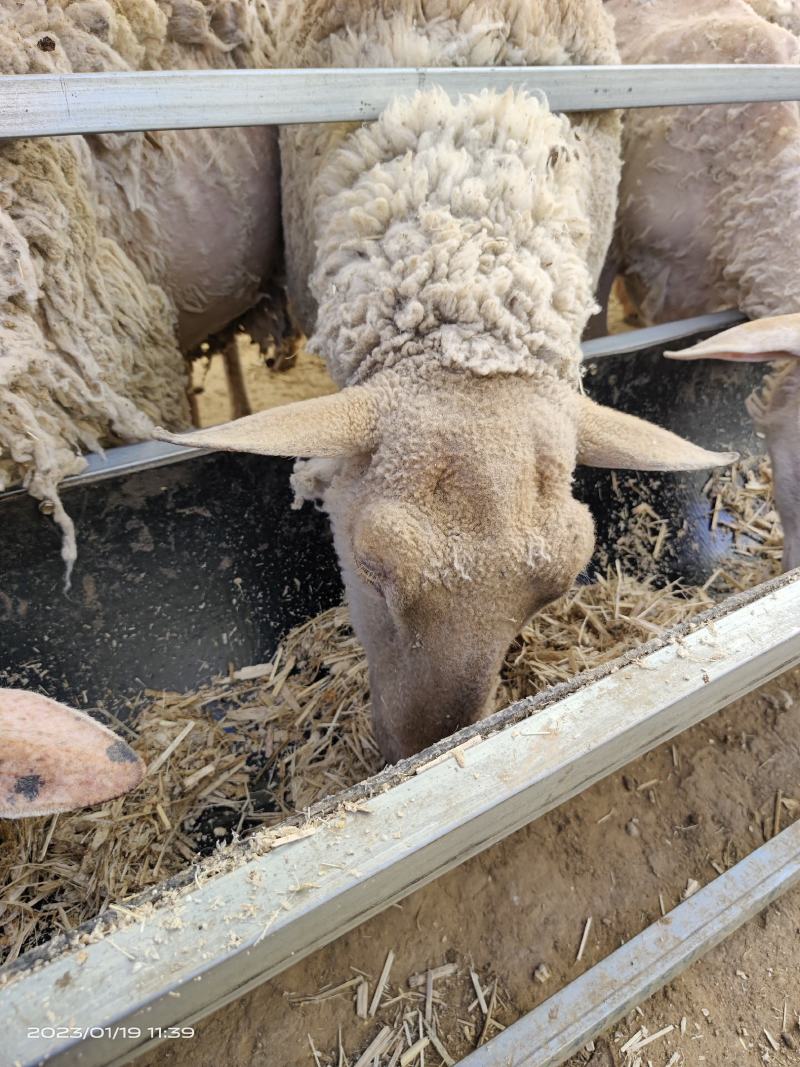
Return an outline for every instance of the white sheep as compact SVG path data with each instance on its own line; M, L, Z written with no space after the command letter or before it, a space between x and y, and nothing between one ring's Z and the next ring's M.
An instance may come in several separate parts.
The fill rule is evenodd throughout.
M50 507L65 534L63 554L69 565L75 557L75 533L58 495L57 482L86 466L82 454L114 439L146 439L157 422L177 428L189 424L185 353L254 304L279 257L279 187L276 131L270 127L10 140L0 144L0 490L18 479ZM11 74L255 66L272 65L271 20L262 0L130 0L123 5L97 0L64 3L53 0L0 0L0 74Z
M750 7L765 19L794 33L800 33L800 0L746 0Z
M673 355L685 359L713 358L755 361L790 359L768 378L759 395L751 397L748 408L765 435L773 466L776 501L784 529L784 567L800 566L800 369L796 360L800 346L800 264L796 250L800 235L800 106L795 102L633 110L626 115L618 229L618 243L627 294L645 322L661 322L736 306L756 321ZM800 39L783 26L800 29L800 4L793 0L609 0L621 56L629 63L800 63Z
M220 427L165 439L224 449L315 458L295 469L298 498L320 498L330 517L356 632L368 653L373 720L381 750L390 761L414 752L482 715L491 703L506 648L531 614L566 590L593 552L593 525L587 509L571 497L575 463L660 470L717 465L732 457L704 451L648 423L594 404L580 394L579 339L594 306L593 291L610 236L619 166L618 117L614 114L553 116L544 102L524 92L484 92L454 100L432 88L393 102L377 120L364 125L307 126L282 131L284 216L291 303L342 390L336 395L285 406ZM278 36L299 65L609 63L618 59L601 1L435 0L332 4L320 1L285 10Z

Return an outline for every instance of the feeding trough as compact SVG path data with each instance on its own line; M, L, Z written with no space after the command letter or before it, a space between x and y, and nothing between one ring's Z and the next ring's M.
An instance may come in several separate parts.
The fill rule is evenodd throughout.
M37 503L20 490L0 495L3 659L0 680L4 686L44 687L54 698L84 706L101 705L125 718L127 702L144 688L187 690L237 665L262 662L271 656L281 636L297 624L340 601L341 584L326 517L311 507L291 510L290 461L279 458L195 451L154 444L116 449L64 485L64 504L75 518L81 550L69 590L64 592L58 530L40 514ZM720 327L714 316L706 331L693 322L588 344L586 387L592 398L654 421L709 448L732 449L746 455L763 451L743 404L762 376L757 366L732 367L710 361L682 364L661 359L665 346L687 347ZM664 582L703 583L733 551L733 537L724 526L710 533L710 500L703 490L709 473L637 473L634 484L607 471L578 470L576 495L591 507L598 531L597 549L585 579L614 556L633 509L644 502L676 529L687 523L685 535L654 559L653 571Z

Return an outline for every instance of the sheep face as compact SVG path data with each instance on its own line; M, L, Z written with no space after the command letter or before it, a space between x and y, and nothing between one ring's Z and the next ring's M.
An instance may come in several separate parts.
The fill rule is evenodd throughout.
M593 527L587 509L572 498L571 483L576 460L589 465L661 470L702 468L730 461L736 455L709 453L643 421L594 404L558 378L541 380L520 375L481 376L408 362L336 394L262 412L229 424L179 436L158 432L162 439L208 448L316 457L298 468L293 481L300 497L320 499L330 516L355 628L368 653L374 719L378 741L388 761L409 755L481 716L491 706L501 663L510 642L537 609L567 590L592 553Z
M389 407L382 420L380 445L371 454L349 458L338 466L323 497L331 517L354 627L368 654L373 719L380 749L390 762L414 753L492 710L500 666L510 643L537 609L566 591L591 556L594 528L588 510L571 497L571 483L576 453L574 396L566 393L557 404L547 402L530 382L507 379L452 381L447 374L439 384L403 395L402 403Z

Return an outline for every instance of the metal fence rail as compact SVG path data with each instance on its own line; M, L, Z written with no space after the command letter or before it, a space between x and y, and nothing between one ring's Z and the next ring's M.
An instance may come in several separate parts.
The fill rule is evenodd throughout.
M464 1067L558 1067L588 1042L686 969L690 965L776 899L800 883L800 823L795 823L631 940L497 1036L461 1061Z
M544 92L553 110L562 111L800 99L800 65L669 65L469 68L355 68L133 72L5 76L0 78L0 137L52 135L375 119L393 98L439 84L452 96L484 89L524 88Z
M647 347L666 344L707 331L717 331L725 329L744 320L744 316L733 309L630 331L621 334L584 341L581 347L584 360L596 360L604 357L635 353ZM137 471L198 458L204 451L193 447L172 445L159 441L148 441L112 448L104 452L91 453L86 456L87 466L84 471L64 479L61 484L64 488L88 484ZM28 491L18 485L0 493L0 502Z

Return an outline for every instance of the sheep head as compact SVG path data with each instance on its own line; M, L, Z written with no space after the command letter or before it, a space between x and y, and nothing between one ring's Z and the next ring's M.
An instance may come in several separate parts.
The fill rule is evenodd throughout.
M781 361L775 372L768 376L760 393L752 395L746 404L756 424L764 433L773 468L774 495L784 532L783 566L786 571L800 565L800 358L800 314L789 314L761 319L739 325L684 350L665 353L668 357L679 360L716 359L738 362L764 362Z
M354 627L368 654L373 721L381 751L391 761L411 754L484 715L492 707L500 666L509 645L531 615L567 590L592 554L595 530L587 508L572 497L572 477L576 460L594 465L658 470L714 466L734 457L707 452L641 420L593 404L562 382L539 383L521 376L478 377L441 369L423 376L393 368L373 376L370 384L250 416L237 422L178 436L158 433L163 439L196 446L288 455L336 457L334 462L309 464L311 477L298 472L295 483L310 485L330 515Z

